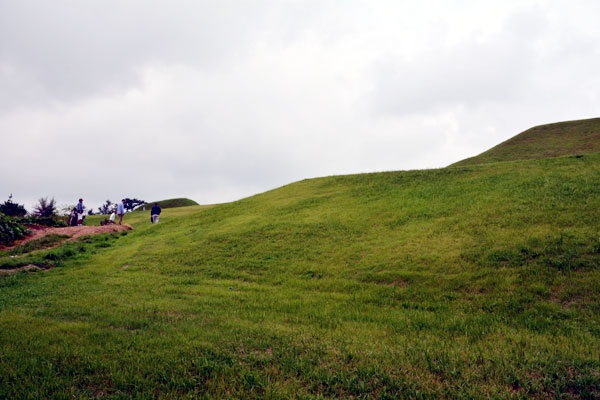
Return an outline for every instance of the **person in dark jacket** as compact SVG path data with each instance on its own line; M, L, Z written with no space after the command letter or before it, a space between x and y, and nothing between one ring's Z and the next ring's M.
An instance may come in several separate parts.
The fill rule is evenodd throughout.
M154 203L154 205L151 210L151 220L153 224L157 224L159 221L159 216L161 212L161 209L158 203Z
M72 212L71 212L68 224L70 226L77 226L78 215L77 208L73 208Z

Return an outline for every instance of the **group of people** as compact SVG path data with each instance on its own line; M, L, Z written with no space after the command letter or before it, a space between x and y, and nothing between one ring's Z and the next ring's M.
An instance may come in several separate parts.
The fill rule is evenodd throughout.
M84 212L83 199L80 198L77 207L73 208L73 209L70 215L69 222L69 226L81 226L85 217Z
M69 222L69 226L81 226L85 217L84 212L83 199L80 198L76 208L73 209L70 215ZM119 217L118 224L121 225L125 211L125 199L122 199L121 203L118 203L116 208L111 214L108 220L103 224L110 223L115 224L116 215ZM161 209L158 203L154 203L154 205L151 210L151 222L156 225L159 221L159 217L161 212Z
M115 218L118 214L119 219L118 224L121 225L125 210L124 208L125 200L122 200L122 202L118 204L116 210L110 215L109 220L113 223L115 223ZM159 216L161 212L161 209L158 203L154 203L154 205L151 210L151 222L156 225L159 221Z
M125 210L124 203L125 205L125 201L124 199L120 202L122 203L117 204L117 208L112 212L108 220L108 223L113 224L115 223L116 216L118 215L119 219L118 224L121 225Z

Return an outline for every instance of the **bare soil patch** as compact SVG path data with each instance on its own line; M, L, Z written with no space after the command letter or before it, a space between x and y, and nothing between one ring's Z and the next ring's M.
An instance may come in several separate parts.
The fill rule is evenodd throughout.
M47 269L48 268L43 268L39 266L31 264L17 268L11 269L0 269L0 276L5 275L11 275L17 272L22 271L32 272L36 272L43 269Z
M19 241L15 242L12 246L0 248L2 250L8 250L33 240L39 239L47 235L54 234L67 235L71 237L67 240L73 240L81 236L114 232L119 232L134 229L128 224L121 224L123 225L111 224L113 225L97 226L82 226L60 227L39 227L33 226L28 228L34 233Z

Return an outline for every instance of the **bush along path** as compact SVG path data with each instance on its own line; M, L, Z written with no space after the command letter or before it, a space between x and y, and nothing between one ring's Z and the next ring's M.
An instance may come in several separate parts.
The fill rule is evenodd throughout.
M24 226L12 218L0 213L0 247L6 244L10 244L17 240L24 238L24 237L31 232Z

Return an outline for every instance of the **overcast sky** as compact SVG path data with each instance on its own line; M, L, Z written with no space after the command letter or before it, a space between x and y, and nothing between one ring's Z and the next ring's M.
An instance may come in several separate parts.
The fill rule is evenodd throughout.
M600 1L556 1L427 1L279 0L265 1L37 0L0 0L0 202L9 197L30 209L40 196L54 197L59 204L75 204L81 196L88 207L98 207L104 200L136 197L149 201L185 196L204 204L232 201L305 178L340 174L442 167L485 150L534 125L600 116Z

